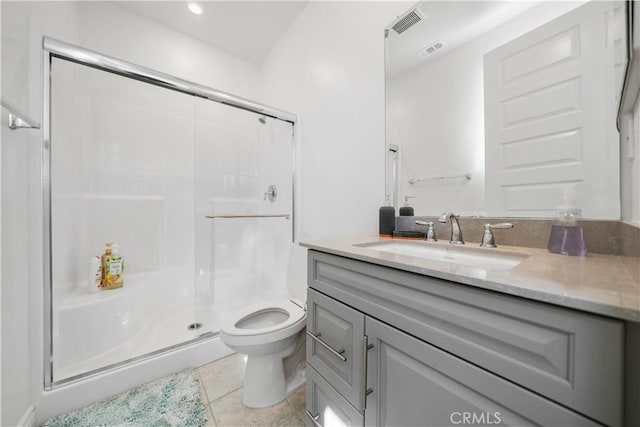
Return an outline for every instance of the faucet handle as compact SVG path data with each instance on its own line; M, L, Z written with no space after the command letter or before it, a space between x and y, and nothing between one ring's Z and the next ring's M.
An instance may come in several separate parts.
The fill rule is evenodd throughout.
M508 229L513 228L514 225L511 223L506 223L490 224L488 223L484 225L484 229L480 247L486 247L494 248L497 247L492 229Z
M434 223L431 221L428 222L417 220L416 219L415 224L419 225L423 225L427 226L427 228L425 240L429 242L437 242L436 234L435 232Z
M445 211L447 212L442 213L438 219L438 221L442 223L446 223L451 217L458 219L459 217L459 215L457 215L454 213L450 211Z

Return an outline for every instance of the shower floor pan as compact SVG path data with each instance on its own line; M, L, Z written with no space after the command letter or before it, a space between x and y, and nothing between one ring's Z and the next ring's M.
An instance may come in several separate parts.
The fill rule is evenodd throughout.
M94 293L78 292L65 298L54 313L53 332L53 381L57 382L194 340L208 332L217 332L219 328L211 316L196 319L193 290L180 290L176 285L179 274L176 270L127 276L124 288ZM196 322L202 323L202 327L191 331L188 326Z

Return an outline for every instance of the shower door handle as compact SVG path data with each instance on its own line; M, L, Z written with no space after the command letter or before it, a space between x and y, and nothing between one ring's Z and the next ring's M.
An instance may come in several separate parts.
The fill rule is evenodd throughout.
M347 361L347 358L342 354L346 351L344 349L340 350L336 350L328 344L319 338L321 335L321 333L314 334L311 332L307 330L306 332L309 337L310 337L320 344L335 356L345 362Z

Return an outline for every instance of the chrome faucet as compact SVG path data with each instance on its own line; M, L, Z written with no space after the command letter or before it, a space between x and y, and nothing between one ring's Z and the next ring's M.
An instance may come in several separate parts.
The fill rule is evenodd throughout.
M454 214L453 212L448 211L439 216L439 222L444 223L449 221L451 229L450 244L464 244L462 233L458 220L459 216Z

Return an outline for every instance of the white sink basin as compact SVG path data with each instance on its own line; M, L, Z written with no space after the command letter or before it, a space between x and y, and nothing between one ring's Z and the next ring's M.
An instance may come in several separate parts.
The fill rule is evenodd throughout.
M401 241L380 241L354 245L356 246L384 252L421 258L429 260L479 268L487 270L508 270L518 265L529 256L523 254L493 249L484 249L465 246L459 246L443 244L436 244L425 242Z

